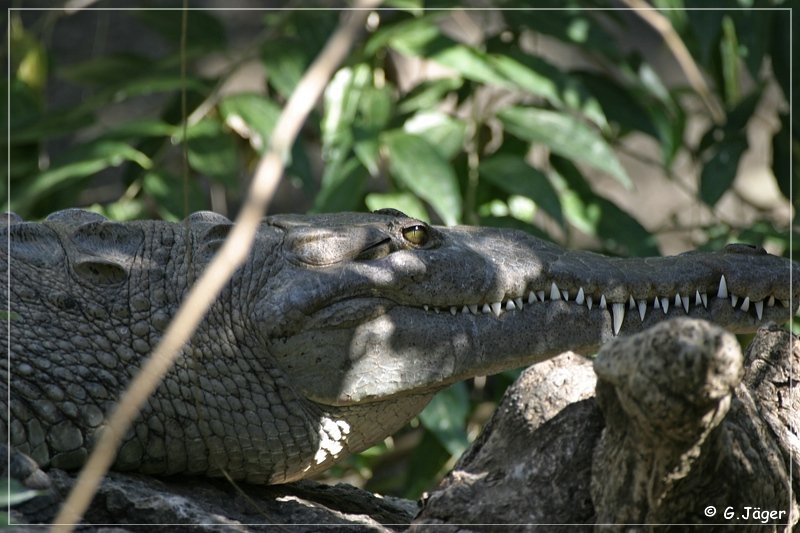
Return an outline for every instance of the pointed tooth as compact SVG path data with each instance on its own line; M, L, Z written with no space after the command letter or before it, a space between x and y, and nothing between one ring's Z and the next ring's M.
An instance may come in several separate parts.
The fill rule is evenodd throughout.
M555 282L553 282L551 286L550 295L550 300L554 301L558 300L562 297L561 296L560 292Z
M451 315L455 316L457 313L457 308L455 306L451 306L450 309L450 311Z
M593 309L592 308L593 301L592 296L586 296L586 303L589 310Z
M745 297L743 302L740 308L743 311L747 312L749 309L750 304L750 300L749 297Z
M514 301L515 304L518 309L521 310L523 309L523 301L521 297L519 298L515 298Z
M434 307L434 310L437 315L438 313L439 315L440 311L439 307Z
M732 307L736 307L738 300L739 297L737 295L731 294L730 297Z
M535 303L537 300L535 293L531 290L529 293L527 301L529 305L530 304Z
M601 295L600 304L599 303L599 308L605 310L607 307L607 303L605 298L604 295Z
M687 296L682 296L681 299L682 304L684 309L687 314L689 313L689 297Z
M424 305L423 308L425 311L429 311L429 307L428 305Z
M788 308L790 305L790 304L789 300L778 300L784 308Z
M576 296L575 301L578 305L583 305L585 300L585 296L583 288L581 287L578 292Z
M477 304L472 304L468 306L469 309L472 314L478 314L478 308Z
M681 297L679 293L676 293L674 301L675 308L681 305Z
M485 302L482 307L482 312L485 314L487 314L491 312L491 308L488 303L487 305Z
M646 300L639 300L638 305L639 315L642 322L643 322L646 314L647 304Z
M660 301L657 296L654 298L653 307L655 309L660 309Z
M773 307L775 304L775 298L772 294L767 301L767 306L769 307Z
M758 320L762 320L764 300L755 302L754 303L755 310Z
M566 290L562 290L561 292L564 300L567 301L569 301L569 292Z
M505 309L508 311L515 310L516 308L516 306L513 300L509 299L506 304Z
M707 293L703 292L705 293L701 293L701 297L703 304L704 308L708 309L708 298Z
M470 312L468 306L464 305L461 310L461 313L464 314L469 314Z
M495 316L499 317L502 312L502 309L501 302L495 302L491 304L491 309Z
M697 291L696 289L695 302L694 304L696 307L701 305L702 303L702 299L698 289Z
M632 295L630 295L629 298L629 309L631 309L631 310L636 308L636 302L634 299Z
M625 313L625 303L612 303L612 312L614 335L616 335L619 333Z
M663 309L664 314L667 314L669 309L669 298L665 297L664 297L660 300L662 311Z
M727 284L724 275L722 275L720 281L717 297L720 298L726 298L728 295Z
M545 291L541 290L537 292L537 296L538 298L541 302L545 302Z

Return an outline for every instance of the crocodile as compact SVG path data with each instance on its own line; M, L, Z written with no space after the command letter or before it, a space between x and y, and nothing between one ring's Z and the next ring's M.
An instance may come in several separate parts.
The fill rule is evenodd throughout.
M364 214L275 215L263 218L247 262L236 271L124 439L113 468L157 475L184 474L219 476L256 483L284 483L321 472L343 456L381 441L419 413L437 391L456 381L532 364L568 350L589 354L616 336L633 334L671 317L686 316L713 321L733 331L752 331L765 322L786 322L800 296L800 265L752 246L735 244L716 252L690 252L672 257L620 258L566 249L517 230L461 226L439 228L390 209ZM3 230L9 244L0 251L0 282L9 297L9 326L2 345L10 356L2 361L0 424L11 445L44 466L78 469L85 461L115 402L160 338L183 298L232 229L232 221L207 211L193 214L181 223L154 221L113 222L89 210L67 209L34 224L7 213Z

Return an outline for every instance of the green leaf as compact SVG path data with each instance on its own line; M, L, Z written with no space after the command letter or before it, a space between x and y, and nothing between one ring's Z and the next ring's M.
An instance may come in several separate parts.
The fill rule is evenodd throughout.
M493 54L488 57L489 64L510 82L521 89L544 98L555 107L561 109L574 109L602 128L607 128L607 120L599 103L584 87L579 77L564 74L558 69L540 58L510 50L508 54Z
M152 167L152 162L146 155L125 143L117 141L100 139L71 149L64 158L54 161L50 168L16 190L12 202L13 210L24 211L43 195L52 194L56 191L69 185L78 183L87 178L107 168L120 165L126 161L131 161L146 169Z
M423 203L418 200L416 196L402 191L397 193L371 193L366 195L365 200L367 208L371 211L387 208L392 208L401 211L410 217L427 222L430 222L426 209Z
M499 154L481 162L479 168L480 175L509 194L521 195L531 199L549 215L563 227L564 221L561 205L557 194L548 179L543 173L527 164L524 159L511 155Z
M371 79L371 70L366 64L360 64L353 67L345 67L339 70L328 85L324 94L324 103L325 109L321 125L324 152L333 145L349 145L352 141L352 132L351 128L359 108L360 100Z
M641 104L635 91L627 88L608 77L589 72L572 73L579 78L587 89L599 103L607 120L612 123L616 123L621 129L623 134L629 131L639 131L658 139L659 132L653 122L649 109Z
M323 175L320 190L316 197L312 212L333 212L358 210L361 204L362 194L367 175L364 168L356 158L346 158L341 154L336 161L330 161L327 166Z
M65 79L80 85L94 85L103 86L120 84L135 78L140 78L144 74L151 72L153 67L153 60L140 55L128 53L120 53L101 56L87 61L68 65L59 69L58 73Z
M398 111L401 113L410 113L420 109L427 110L439 104L446 94L450 93L457 90L463 86L463 79L454 76L446 78L424 82L415 87L398 105Z
M239 169L235 142L231 136L225 132L220 122L214 118L207 118L189 128L187 145L189 165L198 172L230 186L234 186Z
M725 15L722 20L722 38L720 44L721 69L723 80L723 92L727 106L733 106L737 104L741 97L739 58L738 50L739 46L735 26L732 19L729 15Z
M134 118L115 127L103 133L102 137L106 139L125 140L133 140L145 137L170 137L178 132L181 127L170 124L158 119L146 118Z
M419 197L429 203L445 224L452 225L458 224L461 216L461 195L456 176L452 168L434 147L422 137L393 129L382 136L382 142L388 152L390 174L398 181Z
M503 109L497 114L508 131L524 140L545 145L555 153L586 164L609 174L627 188L632 187L632 183L613 151L600 134L579 120L565 114L535 108L514 106Z
M556 156L551 156L551 164L555 172L550 176L557 182L557 186L567 220L585 233L599 238L604 249L610 253L628 256L649 256L660 255L656 240L639 222L612 202L594 192L576 166L566 159Z
M432 432L448 452L453 456L460 456L469 444L464 428L469 410L469 395L464 382L458 382L435 395L431 401L419 415L420 421L425 428Z
M187 48L193 48L203 50L217 50L224 49L227 44L225 29L219 19L207 11L199 10L190 10L185 13L187 17L186 34L186 42ZM135 13L137 17L176 46L181 45L182 18L185 14L180 10L152 10L144 9Z
M456 44L434 52L427 56L431 59L453 69L464 77L482 83L493 84L503 87L510 88L514 85L503 75L496 70L484 53L478 51L471 47Z
M404 123L403 130L409 133L418 135L426 140L431 146L435 147L444 159L450 160L463 149L466 130L466 124L462 121L451 117L445 113L437 111L419 112Z
M714 147L715 151L712 157L705 165L702 171L700 181L700 197L708 206L714 206L723 195L732 185L737 173L739 161L748 144L745 135L740 135L726 139Z
M0 484L3 489L0 495L0 506L5 508L22 503L45 493L45 491L28 489L19 481L15 479L2 478Z
M226 125L242 137L248 140L253 149L262 154L266 152L272 132L280 114L280 109L278 105L261 95L253 93L237 93L225 97L219 104L219 110Z
M444 15L441 13L427 12L426 15L381 27L368 39L364 49L364 56L373 57L383 48L388 46L400 53L409 56L420 56L427 45L442 35L437 25L437 21Z
M786 198L792 198L792 193L800 195L800 156L796 139L791 139L789 133L789 115L781 112L780 117L781 128L775 134L772 141L772 152L773 156L772 167L777 183L781 191Z

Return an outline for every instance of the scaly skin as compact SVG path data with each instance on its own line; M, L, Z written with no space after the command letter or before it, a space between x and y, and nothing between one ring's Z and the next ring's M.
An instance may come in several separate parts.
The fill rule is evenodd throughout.
M430 227L391 209L381 213L267 217L262 224L247 263L236 272L129 433L114 467L154 474L191 473L269 483L292 481L324 469L348 452L360 450L388 436L420 411L436 391L454 381L533 363L570 349L589 353L611 337L639 331L671 316L686 315L712 320L735 331L750 331L765 321L787 321L789 300L800 295L800 268L794 263L739 244L720 252L647 259L614 259L587 252L569 251L515 230ZM69 210L56 213L40 224L26 223L10 214L6 231L10 241L10 261L3 246L0 278L5 288L10 265L10 338L2 337L12 356L1 364L3 388L10 373L10 421L2 408L3 432L10 431L11 444L45 466L76 468L82 465L114 402L159 339L189 286L198 278L232 225L221 216L197 212L181 225L154 221L114 223L85 211Z

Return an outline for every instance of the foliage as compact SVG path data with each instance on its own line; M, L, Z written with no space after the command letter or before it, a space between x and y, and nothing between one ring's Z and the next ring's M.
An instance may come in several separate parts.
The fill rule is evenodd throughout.
M582 10L617 5L603 0L572 0L565 9L471 12L472 21L492 21L469 40L452 29L465 13L436 9L438 2L396 1L370 18L369 32L328 86L322 103L292 150L285 178L312 212L397 208L421 219L449 224L470 223L517 228L569 242L583 234L601 252L625 255L658 254L657 237L678 228L678 211L668 218L676 224L657 228L639 221L598 183L623 191L641 182L620 160L631 137L648 139L660 147L660 155L648 164L682 187L691 199L682 206L704 213L694 231L699 247L719 247L732 239L788 249L786 228L775 228L767 211L751 205L755 221L746 225L718 209L723 197L730 196L748 140L746 133L768 91L777 91L784 102L789 101L789 12L781 11L691 10L694 0L655 0L711 86L710 99L723 110L717 122L694 88L683 82L665 83L658 64L651 63L634 45L646 26L634 12ZM11 15L10 139L10 208L26 218L39 218L56 209L76 205L100 184L113 181L121 192L92 206L116 219L155 217L177 220L189 211L210 208L212 191L222 192L234 212L242 197L247 177L267 147L280 109L340 18L337 10L253 12L263 19L263 30L246 46L234 49L217 12L190 11L186 40L187 74L181 76L181 12L143 11L126 14L166 51L154 57L138 52L109 52L70 65L58 62L58 51L46 47L42 19L26 25L18 12ZM426 430L405 429L421 440L402 480L388 488L403 495L418 495L468 442L465 424L485 398L497 399L509 375L488 381L484 392L458 384L436 399L415 423ZM773 138L772 171L784 196L798 183L798 142L784 110ZM253 60L262 62L265 91L232 93L220 90L240 65ZM48 100L48 86L64 83L81 88L83 97L77 104L54 109ZM152 111L109 122L101 113L141 101L158 102ZM369 476L380 460L377 448L350 460L337 471L357 470ZM540 43L550 44L580 59L579 66L565 66L540 51ZM674 175L680 160L699 170L692 189ZM230 67L211 77L201 68L211 57L227 56ZM409 66L429 65L444 73L408 79ZM188 124L184 134L180 89L185 88ZM689 123L700 116L701 135L690 135ZM742 6L771 7L772 2L740 0ZM181 147L187 151L188 173L181 171ZM70 24L66 20L51 12L48 24ZM496 7L515 7L513 0Z

